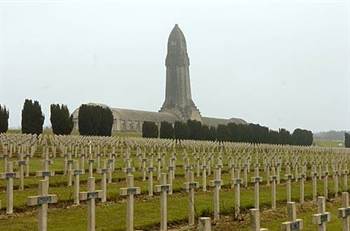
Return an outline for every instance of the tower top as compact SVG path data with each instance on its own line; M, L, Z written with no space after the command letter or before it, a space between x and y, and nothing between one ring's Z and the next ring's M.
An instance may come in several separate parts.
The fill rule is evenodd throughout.
M182 31L178 25L179 24L175 24L175 25L170 34L168 40L168 49L170 44L175 42L185 46L183 48L187 49L186 48L186 42L185 37Z
M187 52L187 47L185 37L183 33L179 27L176 23L170 34L168 39L167 54L166 62L166 66L175 65L189 65L189 60Z

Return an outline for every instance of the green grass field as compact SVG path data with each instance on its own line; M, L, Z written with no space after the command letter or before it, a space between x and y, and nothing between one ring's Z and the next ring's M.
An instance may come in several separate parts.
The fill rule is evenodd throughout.
M57 158L51 169L59 172L56 176L50 178L50 193L57 194L59 200L58 204L49 206L49 230L86 230L87 220L87 209L85 204L78 206L73 206L73 187L67 187L67 176L62 176L63 158ZM26 187L24 191L15 190L14 215L5 215L5 182L1 181L0 187L3 192L0 195L3 207L0 213L0 230L36 230L37 224L36 216L37 210L26 206L26 198L37 194L37 184L40 177L31 176L25 180ZM122 161L117 161L117 170L113 175L113 183L108 185L108 203L97 203L96 216L97 230L125 230L126 201L119 194L119 189L125 186L125 174L121 171ZM139 171L135 176L135 185L141 187L143 193L135 199L135 225L137 229L149 230L158 229L160 213L160 200L158 195L151 198L147 197L147 181L142 181L142 175ZM187 220L187 206L188 196L183 189L184 180L184 171L179 160L174 183L174 194L168 196L168 217L170 226L185 227ZM284 183L277 187L278 212L269 211L271 196L271 189L264 180L260 189L260 201L262 209L262 226L274 230L279 230L280 225L286 218L285 204L286 196L286 187ZM235 227L239 230L249 230L249 216L243 215L244 221L234 221L232 217L234 208L234 190L230 188L230 175L226 170L222 176L225 184L220 194L221 209L224 219L215 226L217 230L231 230L225 226ZM199 188L195 195L196 216L205 216L212 215L212 192L203 192ZM254 190L251 183L247 189L241 188L241 208L243 214L247 214L249 208L253 207ZM307 203L304 208L300 210L299 216L305 219L306 230L312 230L311 217L316 207ZM338 204L334 202L327 205L331 210L333 217L329 230L338 230L341 226L340 222L336 217ZM305 196L307 200L311 199L312 194L311 181L306 181L305 186ZM299 200L299 183L294 182L292 188L294 202ZM34 172L41 169L40 160L36 158L31 161L31 171ZM86 174L81 177L81 191L86 190ZM100 176L95 173L97 190L100 186ZM333 183L330 177L329 184L330 194L332 194ZM320 192L324 189L320 180L318 186ZM213 175L208 177L208 182L213 179ZM276 212L277 217L270 220ZM261 171L261 175L266 179L265 174ZM201 177L195 179L201 183ZM251 171L249 178L254 175ZM17 179L14 186L18 185ZM0 162L1 168L4 163ZM159 183L155 180L155 184Z
M68 176L63 175L64 161L59 152L50 167L56 174L50 178L50 186L49 193L58 195L58 203L49 206L48 225L50 230L62 230L73 231L86 230L87 224L87 207L85 202L78 206L73 204L73 186L67 187ZM14 181L15 188L14 195L14 215L6 215L6 180L0 180L0 199L2 206L0 210L0 230L12 231L27 230L37 230L37 209L26 205L27 198L38 194L38 183L41 178L35 176L36 171L42 170L42 149L41 144L36 151L35 156L30 159L30 177L25 178L25 187L23 191L18 190L19 178ZM118 148L118 157L115 164L116 170L113 174L113 181L108 187L107 203L97 203L96 212L96 230L125 230L126 220L126 199L120 195L120 188L126 187L125 174L122 169L125 165L125 161L121 158L122 154ZM226 159L222 175L223 185L220 195L220 207L222 219L214 225L214 230L250 230L249 209L253 207L254 187L250 182L247 188L241 187L241 203L242 219L238 220L233 219L235 191L231 187L231 176L229 172ZM159 194L149 198L147 189L148 181L143 181L139 160L136 156L137 145L132 147L131 154L133 161L133 166L138 170L134 173L135 185L141 188L142 194L135 198L135 217L134 221L136 229L145 230L159 230L160 214L160 199ZM183 149L177 147L176 176L173 182L173 194L168 196L168 224L175 230L191 230L187 225L188 195L184 189L185 179L184 160L182 159ZM261 225L270 230L280 230L282 222L287 221L286 200L286 186L284 180L277 187L277 199L278 207L276 211L271 211L271 187L266 183L267 176L262 168L264 159L260 158L260 174L263 178L260 189ZM306 203L302 206L298 206L297 217L304 219L304 230L315 230L315 225L312 224L312 215L316 210L316 206L311 202L312 196L311 178L305 184L305 195ZM200 187L195 194L195 208L197 217L213 215L213 193L210 187L208 191L204 193ZM327 204L327 210L333 215L327 229L336 231L341 229L341 220L337 218L337 210L340 206L339 195L335 197L332 177L328 179L330 200ZM80 177L80 190L84 192L87 188L88 165L85 159L85 174ZM299 202L299 182L292 181L292 197L293 201ZM316 141L318 146L335 147L337 142ZM100 189L101 175L95 172L94 176L96 180L96 189ZM318 193L322 196L323 188L323 182L318 179ZM0 158L0 173L4 171L4 160ZM249 154L255 157L259 151L255 149L251 149ZM252 166L248 176L249 181L254 174L254 170ZM207 177L207 185L214 178L213 173ZM349 190L343 188L342 179L339 179L340 185L339 191ZM167 164L171 152L167 151L165 164ZM154 185L160 184L154 172ZM18 171L18 165L13 157L15 171ZM202 177L195 177L195 180L202 184ZM116 134L120 137L127 137L129 134ZM218 148L213 154L218 155L220 150ZM191 162L195 163L194 157L190 155ZM284 168L281 174L282 180L285 173ZM191 149L187 147L186 152L191 153ZM154 159L154 167L157 168L157 163ZM243 179L243 171L239 174ZM96 161L93 168L97 168ZM310 168L307 173L310 177Z
M315 145L321 147L344 147L344 141L340 140L329 140L315 139L314 142Z

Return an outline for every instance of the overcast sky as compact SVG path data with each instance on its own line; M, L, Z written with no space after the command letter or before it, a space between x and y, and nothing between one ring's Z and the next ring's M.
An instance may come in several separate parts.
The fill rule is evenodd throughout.
M165 62L167 38L175 23L179 24L186 37L190 62L190 73L193 99L203 115L224 118L237 117L275 129L282 127L292 130L299 127L315 131L350 129L350 11L349 0L235 0L219 1L161 0L157 1L133 0L116 1L98 0L94 1L58 0L0 0L0 104L4 104L10 109L10 127L20 127L21 111L25 97L39 100L46 116L45 125L49 125L49 104L54 103L65 103L72 112L79 104L90 102L103 103L113 107L158 111L163 103L165 91Z

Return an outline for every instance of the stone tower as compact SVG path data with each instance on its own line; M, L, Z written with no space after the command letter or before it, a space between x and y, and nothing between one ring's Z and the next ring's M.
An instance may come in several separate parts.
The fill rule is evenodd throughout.
M199 111L192 100L191 91L189 71L189 58L187 52L186 40L183 33L180 29L177 24L176 24L169 36L167 48L166 67L166 87L165 100L161 109L160 112L168 112L174 114L178 117L183 120L187 120L189 119L201 121L201 116Z

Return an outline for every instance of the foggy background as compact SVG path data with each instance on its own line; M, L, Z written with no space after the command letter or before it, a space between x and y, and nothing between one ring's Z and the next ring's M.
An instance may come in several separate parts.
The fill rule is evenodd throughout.
M26 97L40 101L45 117L45 125L49 127L49 107L51 103L67 104L71 112L83 103L93 102L106 104L111 107L158 111L163 103L165 92L165 58L168 35L177 22L185 35L190 59L190 74L193 99L202 115L223 118L237 117L275 129L282 127L292 130L299 127L314 131L350 129L350 8L348 0L263 0L191 1L187 0L163 1L126 0L122 1L30 0L0 0L0 104L5 104L10 110L10 127L21 127L21 110Z

